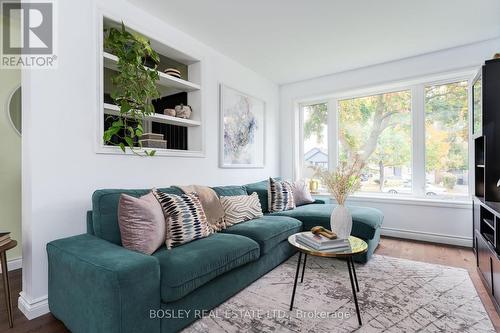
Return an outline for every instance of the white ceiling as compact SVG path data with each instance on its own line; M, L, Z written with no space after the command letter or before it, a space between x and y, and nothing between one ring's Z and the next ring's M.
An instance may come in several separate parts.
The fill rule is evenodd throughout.
M500 0L260 0L130 0L130 1L197 39L279 84L292 82L449 48L500 36Z

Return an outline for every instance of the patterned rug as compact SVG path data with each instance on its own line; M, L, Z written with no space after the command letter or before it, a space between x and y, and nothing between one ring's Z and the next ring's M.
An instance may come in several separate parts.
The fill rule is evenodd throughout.
M365 265L355 265L360 289L358 297L363 323L362 328L358 327L346 263L344 261L308 256L304 282L298 284L293 312L288 311L298 255L296 255L267 274L184 330L189 333L210 332L392 332L496 332L465 269L456 268L376 255Z

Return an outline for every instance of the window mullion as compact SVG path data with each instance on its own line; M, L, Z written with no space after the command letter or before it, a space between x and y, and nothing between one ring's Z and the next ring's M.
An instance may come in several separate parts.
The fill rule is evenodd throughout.
M413 177L412 186L414 195L421 196L425 195L425 185L426 181L425 168L425 120L424 89L424 85L417 85L412 87L412 145L412 171Z
M329 170L333 170L337 167L338 159L338 120L337 99L330 99L328 102L328 128L327 132L328 138L328 142Z
M296 116L294 119L299 126L295 125L295 132L298 133L298 137L295 141L298 145L296 146L295 153L298 158L295 162L294 173L294 180L298 180L304 177L304 172L303 168L304 162L304 131L303 133L304 122L303 105L296 105L297 110L295 111Z

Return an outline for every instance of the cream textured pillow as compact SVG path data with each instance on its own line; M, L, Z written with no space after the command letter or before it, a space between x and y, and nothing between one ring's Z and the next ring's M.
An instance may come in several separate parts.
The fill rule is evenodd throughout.
M239 223L263 216L262 209L260 203L259 198L256 192L254 192L250 195L226 196L222 196L220 199L221 204L224 209L225 213L225 222L227 227Z
M309 204L314 202L315 201L312 196L304 180L300 180L294 182L290 184L292 189L294 201L296 206L299 206Z
M122 242L122 244L125 248L150 255L165 243L166 231L165 221L162 208L155 196L151 192L146 195L137 198L124 194L121 195L118 208L118 219Z

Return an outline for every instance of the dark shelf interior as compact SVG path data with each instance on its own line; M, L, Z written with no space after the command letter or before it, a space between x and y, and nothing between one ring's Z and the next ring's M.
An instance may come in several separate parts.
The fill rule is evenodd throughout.
M159 133L164 135L164 139L167 140L167 149L186 150L188 149L188 128L186 127L166 124L156 123L153 122L152 127L152 131L155 133ZM168 108L173 109L178 104L188 105L188 96L186 92L179 93L160 98L152 102L156 113L163 114L163 110Z
M494 229L494 221L493 219L483 218L483 222L484 222L492 229Z

